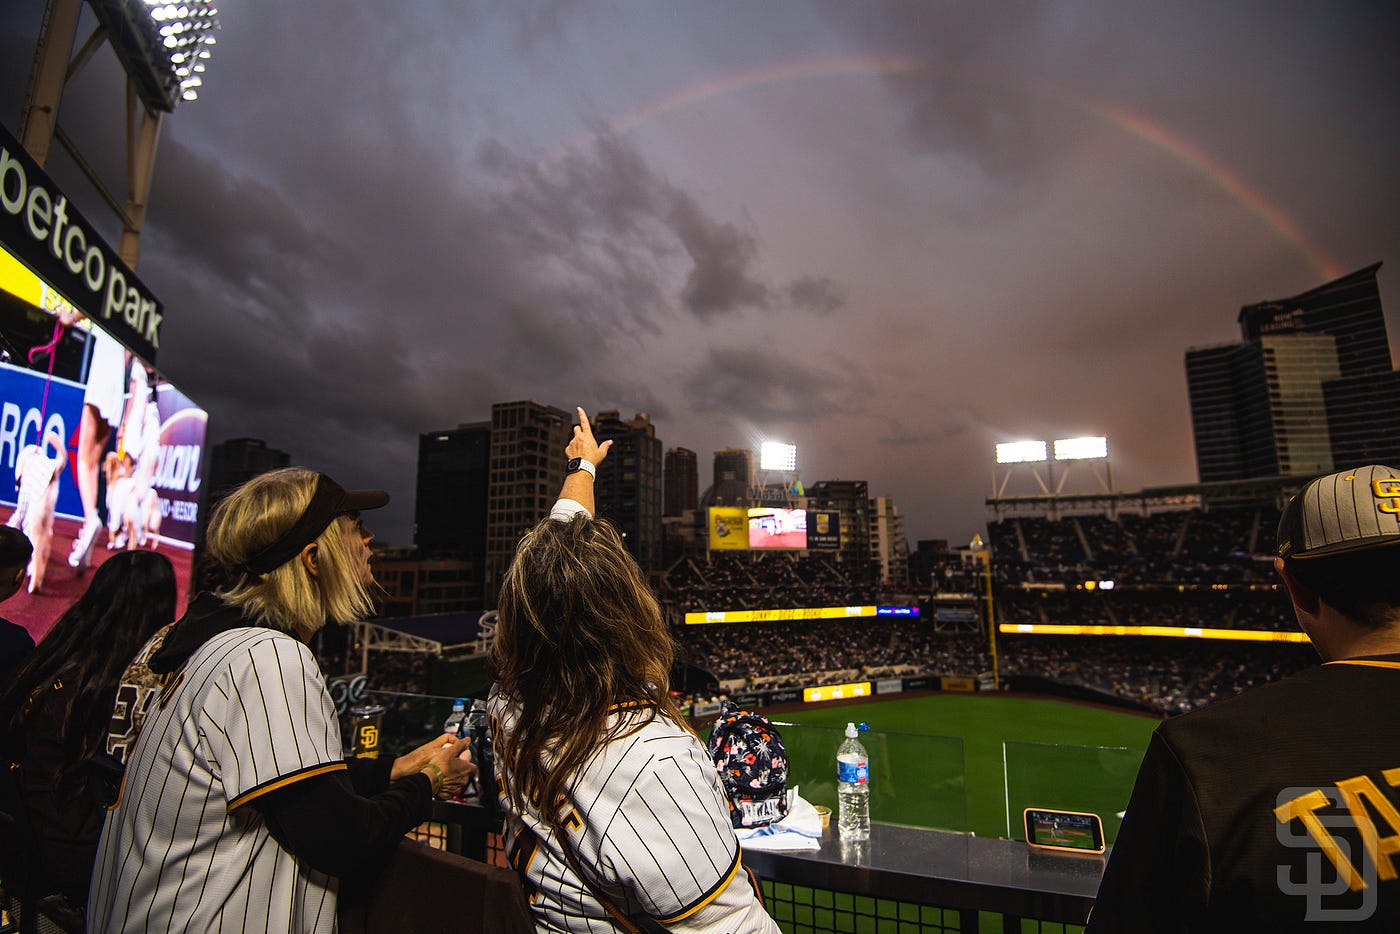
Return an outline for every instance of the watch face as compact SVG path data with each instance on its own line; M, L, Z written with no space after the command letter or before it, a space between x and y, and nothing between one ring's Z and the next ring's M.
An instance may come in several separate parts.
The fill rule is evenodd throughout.
M570 472L575 471L580 469L582 458L576 457L569 460L566 465L566 470Z

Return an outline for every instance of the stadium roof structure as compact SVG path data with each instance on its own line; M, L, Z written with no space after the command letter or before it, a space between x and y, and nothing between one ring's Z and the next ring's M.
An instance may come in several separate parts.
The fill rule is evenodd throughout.
M357 638L364 651L375 650L441 654L445 651L466 646L475 646L483 634L481 619L485 613L471 612L422 615L409 617L378 619L356 623Z
M1051 518L1073 514L1106 514L1112 516L1125 511L1145 514L1162 510L1257 505L1272 505L1281 509L1289 496L1309 480L1311 476L1286 476L1153 487L1134 492L1101 492L988 498L984 504L997 520L1009 515L1045 516Z

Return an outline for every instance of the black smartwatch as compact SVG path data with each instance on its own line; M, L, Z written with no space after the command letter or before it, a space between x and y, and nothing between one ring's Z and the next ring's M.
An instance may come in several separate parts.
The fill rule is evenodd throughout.
M569 460L566 465L566 474L571 474L577 471L582 470L588 473L592 478L596 479L596 469L593 464L580 457L574 457Z

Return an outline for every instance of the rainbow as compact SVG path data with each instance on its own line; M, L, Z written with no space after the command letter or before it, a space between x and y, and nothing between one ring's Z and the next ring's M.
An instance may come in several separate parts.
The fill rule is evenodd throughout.
M545 170L568 155L583 150L604 134L623 135L647 122L721 96L794 81L837 78L902 77L937 72L954 73L964 79L1017 93L1034 95L1080 111L1156 149L1203 176L1267 226L1306 258L1317 274L1327 280L1339 277L1344 271L1340 263L1312 241L1287 212L1230 167L1168 127L1142 114L1045 84L1030 84L960 66L956 68L931 62L892 57L796 60L701 82L654 99L605 122L603 129L573 138L538 162L537 169Z

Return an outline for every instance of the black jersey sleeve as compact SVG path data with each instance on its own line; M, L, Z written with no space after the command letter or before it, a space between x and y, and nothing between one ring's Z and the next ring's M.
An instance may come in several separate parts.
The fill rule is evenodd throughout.
M1140 767L1122 825L1108 861L1085 934L1127 931L1144 932L1185 932L1194 930L1209 900L1211 873L1209 850L1196 793L1180 760L1160 731L1154 733Z

